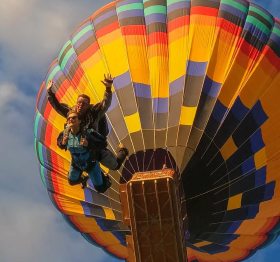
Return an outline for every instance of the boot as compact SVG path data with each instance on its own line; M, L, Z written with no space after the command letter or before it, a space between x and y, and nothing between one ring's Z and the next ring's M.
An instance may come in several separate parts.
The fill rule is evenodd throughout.
M119 147L119 151L118 152L124 151L123 152L125 153L125 157L127 157L129 155L129 151L125 146L123 143L121 143L117 146Z
M107 189L111 187L112 181L111 183L111 179L107 173L103 174L103 172L101 172L103 181L103 184L101 185L97 185L99 186L94 185L95 188L98 193L104 193Z
M118 166L114 169L112 170L116 170L120 169L121 166L125 160L127 158L129 154L129 150L125 147L123 143L120 143L118 147L119 148L117 154L117 160Z

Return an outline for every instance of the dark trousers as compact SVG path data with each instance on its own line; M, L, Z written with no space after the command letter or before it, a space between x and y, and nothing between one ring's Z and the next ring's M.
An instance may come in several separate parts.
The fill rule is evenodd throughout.
M119 150L116 157L111 151L107 149L103 149L103 150L99 152L98 157L98 161L104 166L111 170L118 170L121 166L125 159L127 155L127 151L124 147L124 149L119 149Z

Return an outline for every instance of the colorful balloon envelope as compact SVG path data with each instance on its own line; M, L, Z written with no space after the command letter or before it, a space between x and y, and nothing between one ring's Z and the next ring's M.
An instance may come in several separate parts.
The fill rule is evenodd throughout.
M35 148L39 161L42 180L53 203L70 225L82 234L85 239L112 255L127 260L126 235L131 234L130 229L123 225L119 189L119 184L128 182L135 172L161 169L164 164L180 173L185 196L181 204L187 210L188 224L186 231L187 258L189 262L225 262L242 261L275 241L280 232L280 73L280 22L260 6L245 0L118 0L103 7L76 28L62 49L57 59L50 65L38 95L34 124ZM79 94L89 95L93 104L102 100L105 88L101 82L105 73L110 73L114 78L112 103L106 115L109 128L108 147L114 153L120 141L130 150L130 156L120 170L111 172L102 167L112 178L112 186L105 194L98 194L91 182L84 190L79 186L69 186L67 178L70 162L70 153L59 149L56 144L57 135L63 130L65 119L52 108L47 99L46 83L51 79L55 80L53 90L58 100L71 106L75 105Z

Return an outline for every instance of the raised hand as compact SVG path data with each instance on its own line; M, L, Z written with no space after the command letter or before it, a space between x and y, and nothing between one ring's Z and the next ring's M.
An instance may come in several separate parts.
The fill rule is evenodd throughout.
M88 146L88 142L85 138L81 138L80 143L80 144L84 146Z
M64 136L63 139L62 144L65 145L67 144L68 140L68 136Z
M53 79L52 79L48 81L47 87L47 91L51 90L51 89L53 85Z
M107 78L105 74L104 73L104 81L100 81L107 87L105 88L111 88L111 87L113 83L114 78L111 77L111 74L107 74Z

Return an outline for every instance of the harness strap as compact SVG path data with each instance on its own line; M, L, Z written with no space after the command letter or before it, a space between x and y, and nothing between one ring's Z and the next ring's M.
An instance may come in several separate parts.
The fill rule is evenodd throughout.
M82 156L88 154L86 153L91 153L88 151L81 153L72 153L72 155L77 156Z
M86 138L87 131L87 127L83 127L81 131L81 138Z

